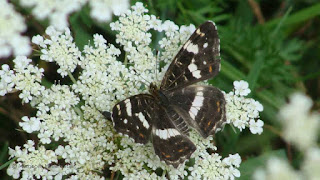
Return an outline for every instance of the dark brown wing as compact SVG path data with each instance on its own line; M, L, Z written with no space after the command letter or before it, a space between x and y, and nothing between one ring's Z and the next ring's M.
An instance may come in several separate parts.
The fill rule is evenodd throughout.
M167 107L163 107L163 109L159 110L159 114L158 119L154 122L154 126L152 130L152 139L155 152L159 157L159 158L167 163L177 167L184 162L189 159L192 154L196 149L196 147L190 139L181 131L176 126L173 122L179 122L180 117L176 112L171 109L171 106Z
M157 105L154 99L151 95L145 94L139 94L126 99L120 102L114 106L112 114L112 120L114 124L114 127L118 133L121 133L127 135L135 140L136 143L140 143L144 144L148 142L150 138L150 134L153 126L153 122L157 116L155 109L158 109Z
M194 83L214 77L220 70L220 41L218 35L217 29L214 23L209 20L198 27L181 49L173 60L163 78L160 88L164 91L172 91L176 89L184 87Z
M177 90L167 95L178 113L182 116L189 125L194 128L205 138L209 136L214 134L217 129L221 127L221 126L226 120L225 105L225 101L223 93L218 89L214 87L210 86L204 86L194 85L181 89Z

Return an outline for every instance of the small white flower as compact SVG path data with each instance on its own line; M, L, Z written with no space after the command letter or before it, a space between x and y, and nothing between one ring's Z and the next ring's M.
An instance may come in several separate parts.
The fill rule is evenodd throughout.
M50 136L51 138L52 133L48 131L43 131L45 132L40 132L38 135L38 137L43 144L49 144L51 141Z
M18 163L14 162L10 164L7 170L7 174L10 176L12 176L12 178L17 179L20 177L20 173L23 169L22 167L22 163Z
M234 81L233 85L234 83L235 93L236 95L245 96L246 96L252 91L249 89L249 85L246 81L240 80L242 81Z
M25 149L26 149L30 152L35 151L35 147L34 146L35 144L33 140L29 140L26 142L28 143L23 145Z
M227 157L229 158L225 158L228 163L227 163L229 166L232 165L236 167L240 167L241 159L240 155L238 154L236 154L232 155L232 154Z
M3 96L9 92L11 92L13 89L15 85L15 83L13 81L14 77L14 73L9 67L7 64L4 64L0 67L2 67L2 70L0 70L0 77L1 75L0 82L0 96Z
M245 130L246 125L246 122L242 120L237 120L233 123L235 127L239 128L239 129L241 132L244 128Z
M231 173L232 174L231 179L234 179L234 177L238 177L236 178L240 177L241 174L239 170L235 168L231 167L229 169Z
M252 133L253 134L259 134L259 135L263 132L263 128L262 128L264 124L264 122L259 119L260 120L254 121L255 120L250 120L250 130Z
M30 120L27 116L23 116L25 117L22 117L22 120L25 122L20 122L19 124L23 129L24 130L29 133L31 133L35 131L38 131L40 128L40 119L39 119L35 117L31 117Z
M254 101L253 104L254 107L256 108L254 109L260 112L264 111L263 110L263 106L260 102L253 100Z

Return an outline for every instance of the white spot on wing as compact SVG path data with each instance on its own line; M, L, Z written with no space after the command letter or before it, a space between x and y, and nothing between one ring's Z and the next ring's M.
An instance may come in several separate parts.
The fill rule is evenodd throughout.
M201 33L200 29L197 29L196 33L202 37L206 34L202 32Z
M121 115L121 111L119 103L118 105L117 103L116 107L118 111L118 115L120 116Z
M147 129L149 129L150 126L148 122L143 114L143 113L140 112L138 115L139 120L142 122L143 126Z
M155 131L155 135L156 135L161 139L168 139L175 136L180 135L180 132L177 130L173 128L168 128L170 129L163 129L165 130L157 129Z
M197 114L198 113L198 109L194 107L191 107L191 108L189 112L190 117L193 119L195 119L195 117Z
M197 117L198 112L203 105L204 97L203 98L203 93L202 91L198 91L192 103L191 107L189 111L189 114L192 119L195 119L196 115Z
M194 63L195 61L193 58L189 66L188 67L189 71L192 73L193 77L197 78L197 79L201 78L200 71L196 69L198 69L198 68L196 64Z
M186 50L189 52L191 52L195 54L197 54L199 51L198 45L194 44L190 42L189 45L188 45Z
M127 124L128 120L126 119L124 119L123 123L124 121L124 124Z
M197 70L197 65L193 63L191 63L188 67L189 71L192 72Z
M203 49L204 48L208 47L208 43L204 43L203 45Z
M197 78L197 79L201 78L200 71L198 70L192 72L193 77Z
M132 116L132 108L131 103L129 99L127 99L124 101L126 105L126 109L128 116Z

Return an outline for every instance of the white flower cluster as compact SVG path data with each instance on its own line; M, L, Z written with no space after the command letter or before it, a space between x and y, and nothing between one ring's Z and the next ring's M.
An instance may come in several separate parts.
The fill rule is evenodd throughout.
M16 56L19 55L29 55L31 51L30 41L29 41L28 37L23 36L20 34L26 31L26 25L24 24L24 20L22 16L15 11L13 5L4 0L3 0L1 1L0 2L0 34L0 58L4 58L9 56L12 54Z
M208 153L207 149L216 150L218 149L212 144L213 137L211 137L204 139L195 131L190 131L190 137L197 147L197 149L192 156L195 161L194 165L188 166L184 164L181 165L176 169L171 166L168 166L155 155L153 149L152 144L142 145L134 143L133 140L126 137L122 138L121 143L122 149L115 153L115 155L120 158L116 162L115 166L109 169L116 171L119 170L125 177L125 179L135 179L135 177L139 177L139 179L167 179L164 175L167 173L170 179L176 180L188 177L188 179L233 179L236 177L240 177L240 172L238 169L242 160L238 154L232 155L223 159L218 153ZM160 168L164 170L163 176L158 176L155 172L155 170ZM152 171L146 171L145 166Z
M110 111L116 102L132 95L146 91L144 82L155 82L155 70L156 56L151 47L151 31L164 31L165 37L159 42L162 52L159 56L160 60L169 63L183 43L195 29L192 25L179 27L169 20L163 23L154 16L145 14L148 10L140 3L136 3L133 7L121 16L117 22L111 24L111 28L117 32L117 42L124 47L125 55L124 64L119 60L120 50L110 44L100 35L94 35L93 45L85 46L83 51L78 50L73 41L70 30L66 29L64 33L57 31L50 26L46 31L46 39L40 36L36 36L31 40L38 45L42 54L40 59L58 64L60 67L59 72L63 77L67 75L75 82L71 85L53 85L47 89L40 85L43 70L31 65L31 60L24 57L18 57L14 60L15 65L12 71L7 65L2 65L0 87L1 95L17 90L21 90L20 97L25 102L29 102L38 110L35 117L23 117L20 125L27 133L37 133L39 140L39 144L30 141L22 147L18 147L10 150L11 158L17 158L7 169L7 173L15 178L28 178L33 177L45 179L104 179L102 171L106 167L114 172L119 171L124 175L124 179L134 179L138 177L142 179L181 179L189 177L189 179L233 179L240 176L239 168L242 158L237 154L223 158L217 153L209 153L207 149L218 150L212 143L213 137L204 139L196 132L190 132L190 137L197 147L197 151L193 153L194 164L183 164L177 169L167 165L156 156L151 143L144 145L135 144L130 138L120 136L114 131L111 122L104 119L99 111ZM236 124L234 119L244 116L248 119L239 119L247 122L252 132L262 133L262 125L255 121L262 109L262 105L254 100L242 97L248 92L247 86L241 84L235 88L235 93L226 94L228 123ZM74 79L72 73L76 66L80 66L82 70L78 79ZM158 174L159 169L163 170L163 174ZM58 148L52 145L59 143Z
M42 20L46 18L49 18L50 24L54 26L54 27L58 29L62 29L68 27L68 23L67 19L69 14L78 10L86 3L86 0L65 0L59 1L53 0L20 0L20 4L25 7L33 7L32 12L32 13L37 19Z
M41 54L40 59L46 61L51 62L55 61L60 67L57 72L63 77L67 75L68 73L72 73L82 58L81 53L73 41L73 39L68 28L66 28L64 33L57 31L51 26L47 28L46 33L50 38L51 39L44 39L42 36L38 35L33 37L32 40L33 43L38 45L41 47L41 51L42 55Z
M112 17L112 13L117 16L125 12L129 9L129 4L130 6L129 0L95 0L93 1L87 0L91 8L91 9L90 13L92 17L99 21L103 22L110 21Z
M0 70L1 79L0 82L0 91L1 95L4 95L15 90L22 90L19 96L23 102L27 103L31 101L33 97L41 95L41 94L44 89L44 87L40 84L44 69L36 67L29 63L33 60L28 59L24 56L17 56L13 61L15 65L13 70L10 70L7 64L2 65L2 70Z
M214 137L210 137L204 140L200 135L195 132L191 132L190 135L192 141L196 144L197 148L196 152L191 156L195 157L195 164L187 169L190 171L189 179L235 179L235 177L240 177L240 171L236 168L239 168L241 161L241 157L237 154L231 154L227 157L223 159L218 153L211 153L213 154L208 153L207 149L215 150L216 152L217 148L212 143Z
M244 127L249 127L252 134L261 134L263 131L263 125L264 125L263 121L259 119L259 112L263 112L263 108L262 104L255 100L251 98L247 98L244 96L247 96L251 91L248 87L248 83L242 80L240 81L236 81L232 84L234 84L234 91L229 93L225 94L226 102L226 109L227 123L232 125L236 127L241 131L246 128Z
M287 160L276 158L275 157L268 160L265 169L259 168L254 174L254 179L261 180L276 179L274 180L286 179L301 180L305 179L314 180L320 179L320 148L317 144L317 138L320 126L320 114L317 112L310 112L312 105L312 100L304 94L300 93L296 93L290 96L290 102L281 108L279 114L279 118L283 125L283 136L288 142L293 144L296 148L300 149L304 157L301 167L297 170L294 169Z
M319 114L315 112L310 114L310 110L313 104L311 99L300 93L294 93L290 98L290 103L281 108L279 114L279 118L283 126L283 136L285 140L295 145L301 150L305 150L315 145L317 138L319 130L319 126L320 122ZM307 136L306 134L307 131Z
M129 8L129 0L97 0L93 1L85 0L29 0L20 0L21 5L25 7L32 7L32 13L37 19L42 20L48 18L50 22L50 25L54 26L57 30L62 30L68 26L68 16L72 13L80 10L84 5L88 3L91 8L90 12L92 17L98 20L103 22L110 21L112 14L119 15L124 12Z

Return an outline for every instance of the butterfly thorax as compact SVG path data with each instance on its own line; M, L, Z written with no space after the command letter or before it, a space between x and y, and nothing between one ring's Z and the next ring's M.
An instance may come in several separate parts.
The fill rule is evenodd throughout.
M169 101L166 95L164 94L162 90L158 88L155 84L151 83L149 87L149 91L153 97L157 100L158 103L159 101L159 105L160 105L164 106L169 105Z

